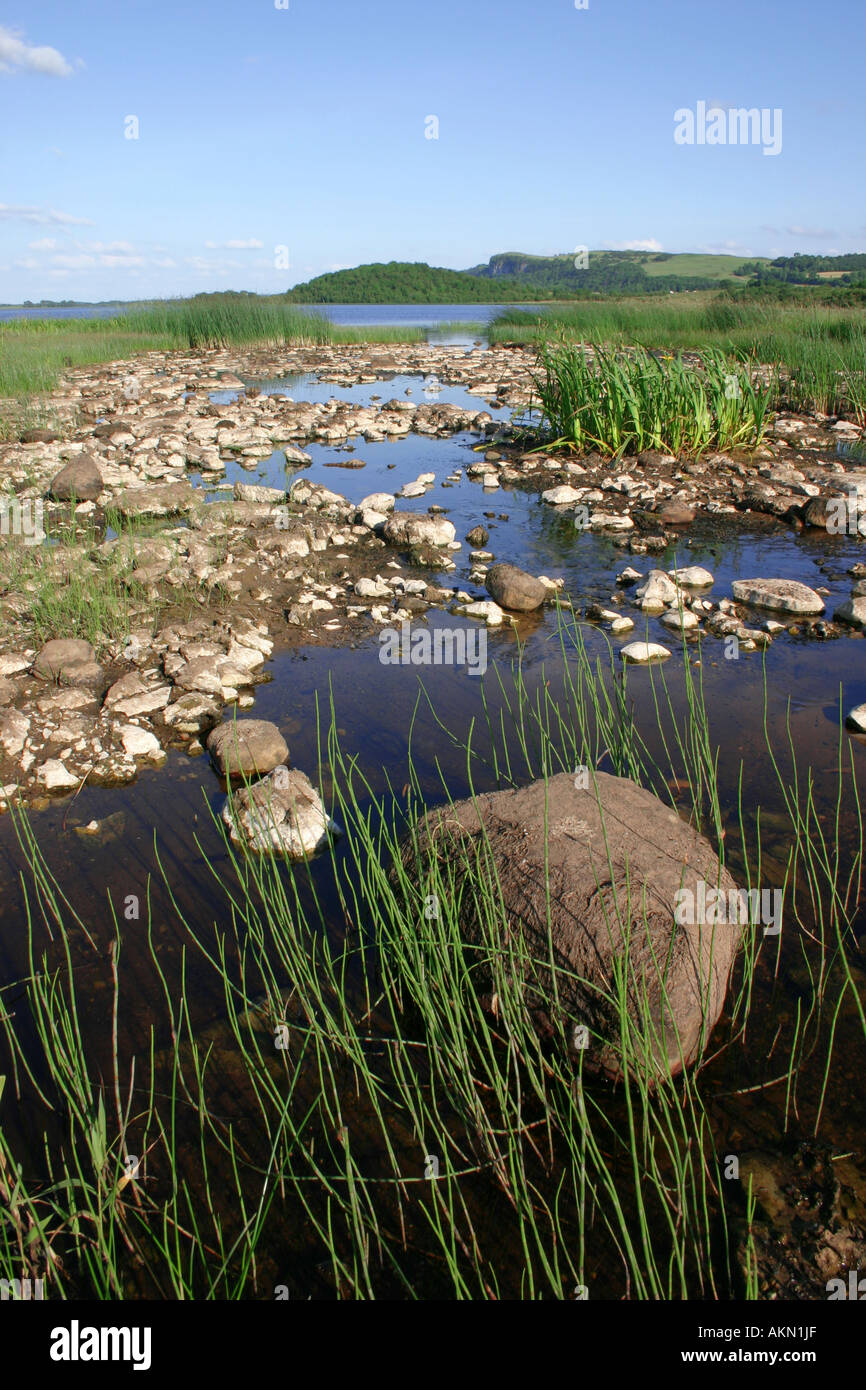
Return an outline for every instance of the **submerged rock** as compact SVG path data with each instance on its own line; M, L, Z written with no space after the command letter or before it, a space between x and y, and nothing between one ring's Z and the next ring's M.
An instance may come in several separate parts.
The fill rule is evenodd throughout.
M223 822L229 827L232 842L261 853L280 852L293 859L305 858L326 846L337 828L325 812L321 799L305 774L279 766L257 784L234 791L227 800L222 813Z
M586 789L572 774L561 774L520 789L482 795L430 813L420 824L415 843L404 842L403 861L423 875L426 856L433 852L443 873L461 895L460 926L466 940L479 946L479 976L487 977L489 951L500 953L505 970L519 985L525 1005L542 1037L564 1029L570 1052L583 1055L585 1067L615 1078L623 1074L623 1054L614 977L622 971L631 1035L624 1043L630 1068L674 1074L698 1058L720 1014L742 927L708 924L700 884L729 894L737 888L710 843L652 794L629 780L590 772ZM489 881L505 909L505 936L490 940L478 882ZM687 892L696 911L674 914Z
M736 1253L743 1289L756 1278L759 1299L834 1300L863 1297L857 1287L866 1263L866 1231L863 1206L864 1176L858 1165L844 1160L839 1162L830 1146L815 1140L787 1141L779 1153L757 1148L739 1155L738 1185L741 1191L741 1209L732 1222ZM750 1191L756 1207L751 1221L747 1221L746 1202Z

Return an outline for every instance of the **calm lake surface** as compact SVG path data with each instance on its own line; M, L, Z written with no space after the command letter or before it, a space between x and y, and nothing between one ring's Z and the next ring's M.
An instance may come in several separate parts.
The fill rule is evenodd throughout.
M392 325L427 329L435 335L439 325L460 322L485 327L503 306L498 304L386 305L297 305L306 312L323 315L336 325L363 327ZM119 313L133 311L136 304L116 304L105 306L77 306L65 308L0 308L0 321L15 319L42 318L74 319L79 318L109 318ZM466 335L447 336L446 341L463 341ZM530 308L535 306L508 304L512 308Z

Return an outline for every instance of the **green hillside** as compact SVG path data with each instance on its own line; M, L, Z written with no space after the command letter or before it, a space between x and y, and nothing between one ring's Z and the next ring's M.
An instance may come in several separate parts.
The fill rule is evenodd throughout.
M652 253L642 262L645 273L652 278L663 277L673 274L706 277L721 281L738 279L738 272L742 266L757 263L766 264L765 259L719 254L679 253L669 255L665 253Z
M288 291L289 301L300 303L484 303L532 301L554 298L550 291L535 287L526 280L507 277L492 281L473 276L465 272L430 266L425 263L390 262L369 264L321 275Z
M584 256L571 252L544 257L523 252L497 253L486 263L461 271L409 262L374 263L321 275L288 291L288 300L299 303L468 303L503 303L582 300L606 295L634 296L721 289L764 283L820 284L822 277L845 271L847 281L857 281L864 256L780 258L776 260L717 254L635 251L591 250Z

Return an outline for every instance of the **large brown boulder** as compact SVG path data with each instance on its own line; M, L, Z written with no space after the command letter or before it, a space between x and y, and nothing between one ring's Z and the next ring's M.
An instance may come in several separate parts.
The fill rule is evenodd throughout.
M45 428L30 428L22 431L19 435L20 442L25 444L42 443L50 443L58 440L60 436L56 431Z
M694 521L696 513L694 507L680 500L671 500L663 505L657 512L658 517L665 525L672 526L687 525Z
M50 485L49 496L56 501L96 501L105 489L102 475L94 458L87 454L80 454L68 462L62 470L55 476Z
M514 611L523 612L533 611L541 607L549 591L536 577L511 564L502 563L491 566L486 575L485 585L488 592L494 600L504 608Z
M88 642L78 639L54 639L46 643L38 654L33 666L33 673L38 679L56 682L64 685L83 686L102 695L107 685L107 678L103 669L96 660L94 648Z
M288 746L276 725L267 721L251 719L236 719L219 725L209 735L207 747L219 772L225 777L263 776L285 762L288 756Z
M585 1068L617 1078L624 1074L623 1055L631 1068L649 1077L658 1072L674 1075L698 1058L720 1014L742 929L739 907L731 915L732 925L713 924L712 890L722 890L729 905L738 891L710 843L650 792L627 779L592 772L576 777L565 773L520 789L487 794L429 813L402 851L406 864L422 878L432 847L442 876L460 903L460 927L464 938L478 948L476 982L496 992L494 955L499 956L500 971L515 982L540 1035L563 1034L575 1056L582 1050ZM503 904L490 919L479 884L489 882L493 901ZM622 1029L616 979L621 978L629 1027ZM695 911L682 911L682 901L693 903Z

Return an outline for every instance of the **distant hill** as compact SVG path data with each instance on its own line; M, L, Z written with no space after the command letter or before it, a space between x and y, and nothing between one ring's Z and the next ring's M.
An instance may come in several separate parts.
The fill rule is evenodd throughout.
M753 283L760 284L779 282L795 285L820 285L827 282L837 285L863 285L866 281L866 253L853 253L834 256L798 253L790 257L779 257L771 261L749 262L744 269L753 276Z
M536 286L551 289L558 298L570 295L573 291L595 293L660 293L665 291L721 288L741 275L748 258L724 255L638 251L589 250L583 258L572 253L544 257L518 252L498 253L485 265L473 267L468 273L486 278L517 277ZM581 259L585 262L584 268L578 268Z
M572 300L609 294L636 295L720 289L783 283L815 286L825 282L857 286L866 276L866 254L856 253L838 256L799 255L774 259L714 254L592 250L582 256L573 252L544 257L522 252L499 252L486 263L461 271L409 262L374 263L321 275L288 291L288 300L300 303L503 303Z
M633 251L589 251L584 268L574 252L547 257L520 252L498 253L486 263L461 271L408 262L374 263L322 275L289 290L289 300L301 303L475 303L537 301L580 298L599 294L651 294L726 287L743 275L742 267L767 264L733 256Z
M492 282L464 272L430 266L425 263L391 262L366 264L352 269L326 273L288 291L288 301L300 303L394 303L423 304L519 302L553 299L551 290L537 289L525 279L504 277Z

